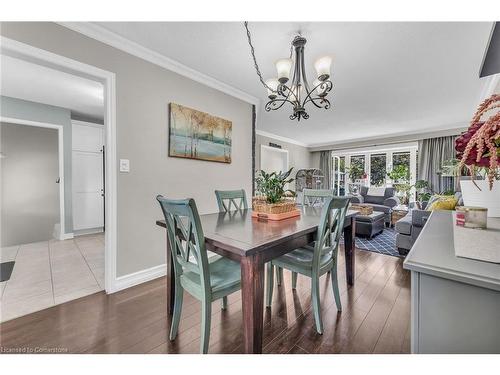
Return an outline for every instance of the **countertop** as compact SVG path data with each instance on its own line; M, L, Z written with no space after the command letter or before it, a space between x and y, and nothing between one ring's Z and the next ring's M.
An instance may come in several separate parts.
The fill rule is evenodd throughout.
M455 256L453 232L453 216L451 211L433 211L414 245L404 261L404 268L409 270L444 278L494 290L500 291L500 264L486 262L470 259Z

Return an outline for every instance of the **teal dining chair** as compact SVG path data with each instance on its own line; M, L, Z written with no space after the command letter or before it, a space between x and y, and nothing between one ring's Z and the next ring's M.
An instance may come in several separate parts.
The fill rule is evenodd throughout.
M200 301L202 309L201 324L200 352L205 354L208 350L211 320L211 303L241 289L240 264L229 259L218 256L208 259L204 235L195 201L191 199L175 200L167 199L160 195L157 198L166 220L167 235L171 250L175 279L175 287L174 308L169 338L172 342L176 338L181 314L184 290Z
M221 212L227 212L233 210L248 209L245 190L241 189L239 190L228 190L230 191L215 190L215 193L220 213Z
M222 213L231 211L232 209L235 210L248 209L245 190L243 189L239 190L231 190L227 191L219 190L215 190L215 193L219 209ZM227 309L227 297L222 298L222 309Z
M302 205L307 206L313 206L319 202L324 203L326 198L335 196L334 190L328 189L303 189L302 198Z
M337 256L340 237L343 229L345 217L350 199L349 197L326 197L321 213L319 225L317 230L316 241L311 245L297 249L267 263L267 291L266 306L271 307L273 290L274 266L290 270L291 271L311 278L311 286L313 309L315 321L316 329L319 334L323 334L323 326L321 316L319 286L319 278L324 274L330 272L331 281L334 297L338 311L342 311L337 275Z
M324 202L327 198L335 196L334 190L328 189L309 189L305 188L307 189L303 189L302 200L302 206L315 206L319 203L324 204ZM282 269L278 267L277 272L277 282L280 286L283 278L282 273ZM295 289L297 284L297 276L298 276L296 272L292 272L292 288ZM307 248L312 248L311 246Z

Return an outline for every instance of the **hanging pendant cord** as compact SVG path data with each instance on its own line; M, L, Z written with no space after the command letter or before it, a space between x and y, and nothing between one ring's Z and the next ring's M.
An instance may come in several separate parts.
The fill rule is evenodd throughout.
M255 54L255 50L251 40L251 35L250 31L248 27L248 22L246 21L245 20L244 25L246 30L248 42L250 47L250 51L253 59L255 69L260 81L265 88L273 92L277 92L276 91L269 87L265 82L260 71L256 58Z
M248 21L245 21L244 24L246 30L248 42L250 47L250 51L253 59L255 69L260 81L265 88L273 92L277 92L274 90L267 85L264 80L260 71L260 69L257 62L255 54L255 50L251 40L251 34L248 25ZM293 46L291 43L290 48L290 53L289 58L291 59L292 58L293 50Z

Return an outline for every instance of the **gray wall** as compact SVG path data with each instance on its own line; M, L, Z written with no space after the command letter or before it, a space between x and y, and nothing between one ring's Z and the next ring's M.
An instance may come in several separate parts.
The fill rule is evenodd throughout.
M131 172L118 175L118 234L117 275L121 276L165 263L165 233L153 223L162 216L155 196L160 193L173 198L192 197L196 200L200 212L205 213L218 211L213 190L244 188L250 197L252 182L252 106L247 103L84 36L54 23L1 23L1 35L116 73L117 157L130 159ZM232 164L226 164L167 157L168 111L168 102L175 102L233 121Z
M59 222L59 186L55 183L59 173L58 150L58 130L14 124L0 123L1 151L5 157L1 159L1 189L2 193L1 222L1 246L9 246L51 239L55 223Z
M308 168L312 167L311 154L306 147L305 147L290 143L281 141L279 140L258 134L256 134L255 164L255 167L258 171L260 168L260 161L261 145L269 146L270 141L271 142L282 146L282 149L288 150L289 154L289 167L295 167L292 174L293 178L298 169ZM295 184L294 182L292 188L295 189Z
M71 233L73 229L72 204L72 134L71 115L69 110L64 108L8 97L0 96L0 112L1 116L11 118L54 124L63 125L64 161L64 180L65 196L64 200L65 210L65 233Z

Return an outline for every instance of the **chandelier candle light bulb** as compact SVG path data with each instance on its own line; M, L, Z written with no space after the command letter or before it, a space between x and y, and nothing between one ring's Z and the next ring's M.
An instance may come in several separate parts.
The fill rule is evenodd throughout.
M278 79L281 84L285 84L289 80L290 76L290 72L292 67L292 60L289 58L284 58L276 61L275 65L276 65L277 72L278 76Z
M331 66L332 62L332 58L329 56L325 56L320 58L313 64L317 73L318 80L323 81L327 80L330 76Z
M269 99L275 99L277 96L277 90L278 86L280 83L277 78L274 78L266 80L266 84L269 88L267 90Z

